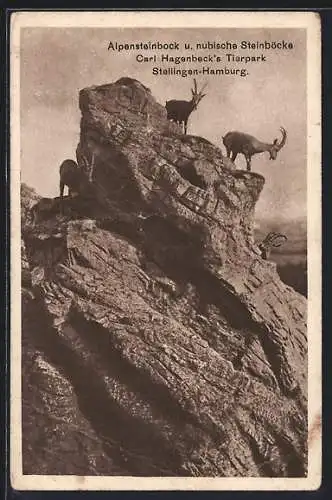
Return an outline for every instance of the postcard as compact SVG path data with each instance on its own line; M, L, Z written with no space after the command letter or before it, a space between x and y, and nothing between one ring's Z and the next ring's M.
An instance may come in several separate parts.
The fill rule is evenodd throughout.
M19 490L312 490L320 487L321 477L321 104L320 17L312 12L109 11L16 12L11 15L10 63L11 309L11 406L10 455L12 487Z

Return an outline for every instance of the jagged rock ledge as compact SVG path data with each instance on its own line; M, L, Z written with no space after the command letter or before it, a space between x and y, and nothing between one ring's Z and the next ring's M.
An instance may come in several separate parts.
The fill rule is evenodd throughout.
M141 83L127 78L111 84L80 91L81 131L77 152L78 164L91 183L90 195L65 200L65 215L59 214L59 199L37 201L35 225L27 217L23 227L24 248L31 278L31 294L24 296L23 326L24 342L24 473L77 474L200 476L302 476L306 474L307 449L306 406L306 299L281 282L273 263L262 260L253 238L254 209L265 180L256 173L238 171L216 146L201 137L183 136L177 126L167 121L165 110Z

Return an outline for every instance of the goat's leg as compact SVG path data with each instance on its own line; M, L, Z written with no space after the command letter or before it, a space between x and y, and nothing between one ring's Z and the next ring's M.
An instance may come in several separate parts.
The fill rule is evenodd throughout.
M233 161L234 163L237 156L238 153L236 152L232 152L231 159L232 163Z
M187 134L187 125L188 121L186 119L184 122L184 132L186 136Z
M60 192L60 211L62 215L64 213L63 206L63 197L65 184L64 183L61 179L60 182L60 186L59 184Z
M251 158L248 156L246 156L247 170L247 171L251 171Z
M226 153L228 158L230 158L231 153L231 149L230 148L226 148Z
M60 180L59 190L60 192L60 197L62 200L63 196L64 190L65 185L63 181Z

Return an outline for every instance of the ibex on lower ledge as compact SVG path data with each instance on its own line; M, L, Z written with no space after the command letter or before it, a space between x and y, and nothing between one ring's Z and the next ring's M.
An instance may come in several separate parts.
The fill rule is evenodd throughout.
M234 162L238 154L243 154L246 160L247 166L247 170L251 172L251 160L252 156L268 151L270 154L270 160L275 160L280 149L285 145L287 136L286 130L282 127L279 127L283 135L279 143L277 138L271 143L265 143L248 134L236 131L228 132L223 138L223 142L226 149L227 155Z
M283 234L274 232L272 231L273 232L269 232L267 236L259 243L258 247L261 253L262 258L265 260L269 259L272 248L280 247L286 240L287 242L287 236Z
M207 94L203 94L203 90L205 89L207 84L203 86L200 92L198 92L196 79L194 79L194 87L195 88L191 89L192 95L192 99L189 101L178 100L174 100L166 101L167 119L172 120L180 125L184 124L184 133L187 134L187 125L190 114L196 109L199 103L203 98Z

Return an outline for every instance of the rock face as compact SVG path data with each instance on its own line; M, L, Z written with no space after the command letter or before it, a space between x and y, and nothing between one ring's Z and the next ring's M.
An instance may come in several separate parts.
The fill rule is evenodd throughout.
M33 223L26 214L22 230L25 253L30 275L29 293L23 294L23 448L24 474L51 474L177 476L305 476L307 468L307 378L306 299L280 280L274 263L262 259L253 239L254 210L265 179L254 172L238 171L219 149L201 137L184 136L176 125L166 120L166 110L154 100L151 91L135 80L123 78L114 83L80 91L81 131L77 152L78 164L91 183L90 194L64 199L64 214L60 213L59 199L37 201ZM30 192L22 193L22 204L29 207Z

